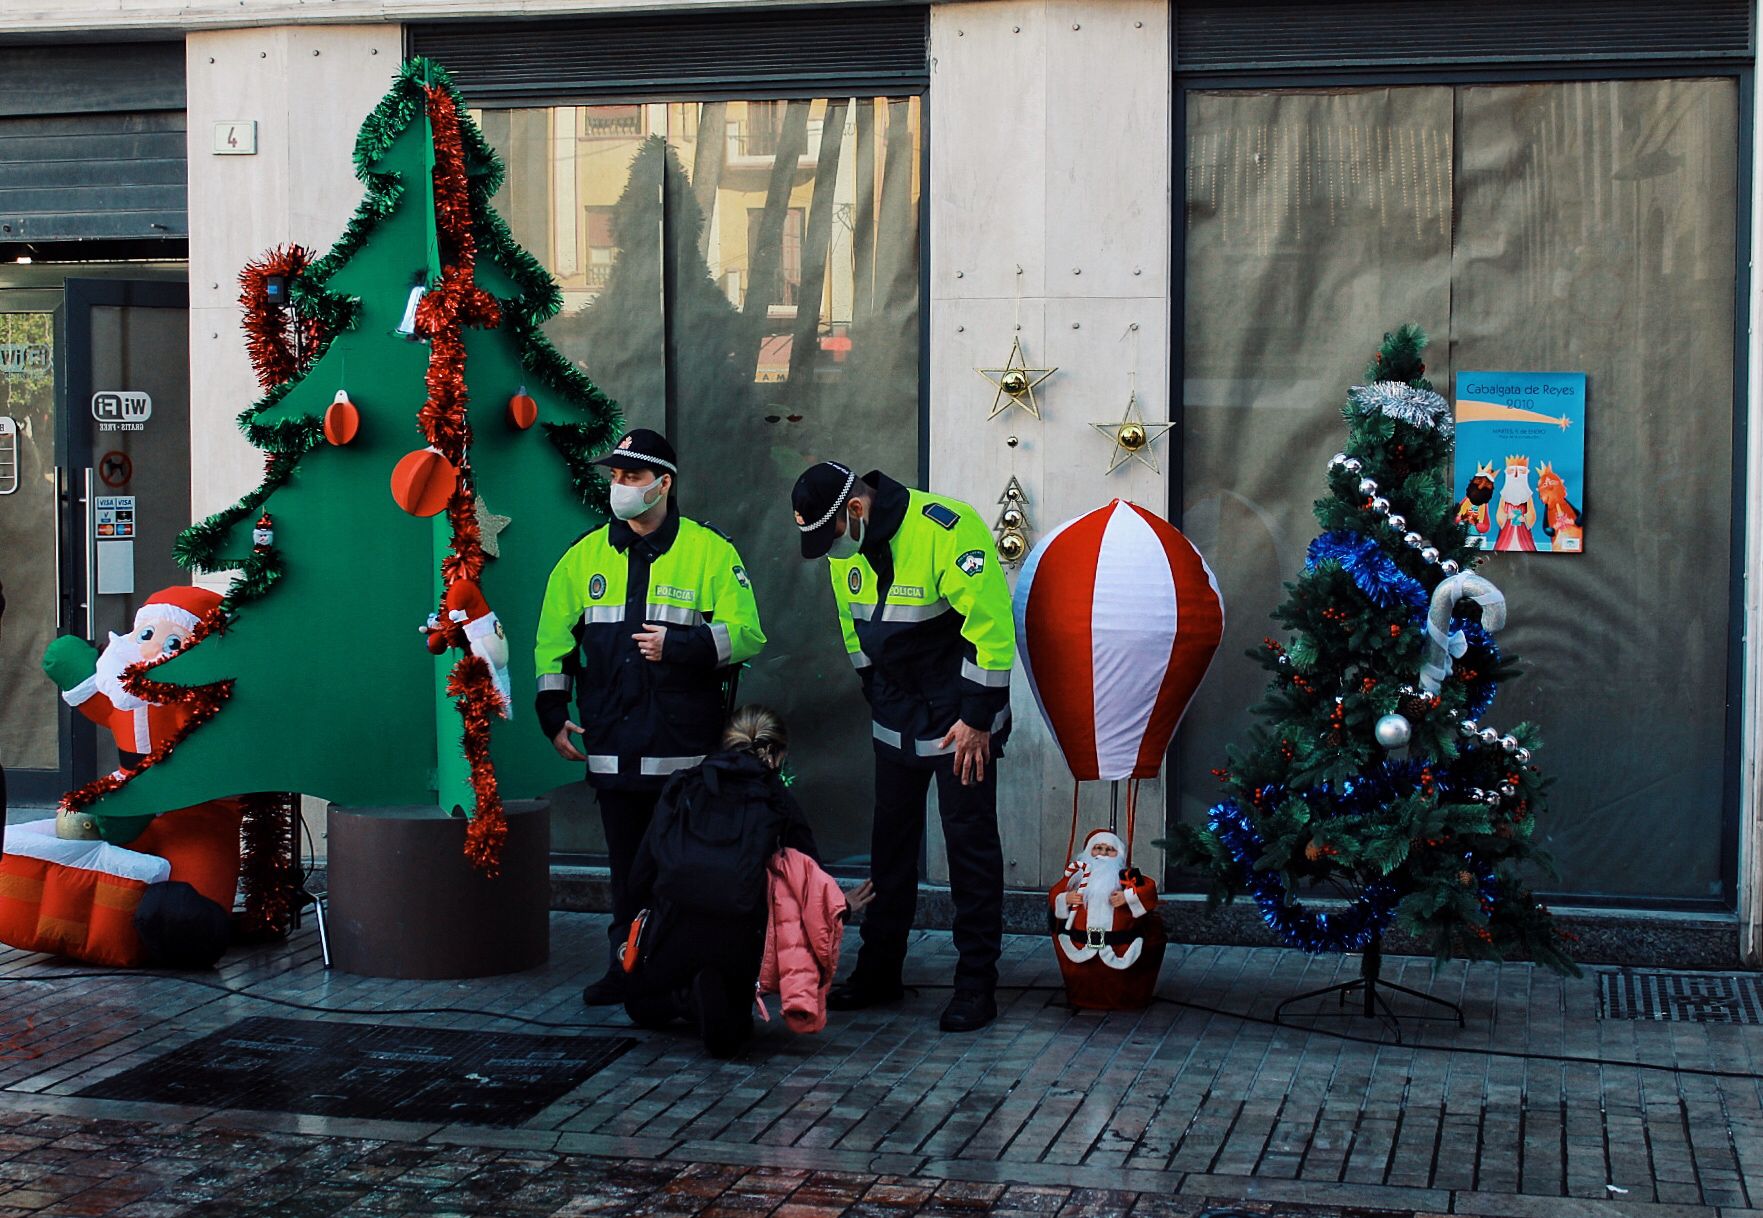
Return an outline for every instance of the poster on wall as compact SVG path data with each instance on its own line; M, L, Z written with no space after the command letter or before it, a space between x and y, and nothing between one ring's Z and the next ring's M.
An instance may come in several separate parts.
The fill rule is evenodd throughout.
M1586 374L1577 372L1539 373L1463 371L1456 375L1456 441L1454 471L1458 521L1466 525L1469 546L1504 552L1582 553L1584 548L1584 505Z

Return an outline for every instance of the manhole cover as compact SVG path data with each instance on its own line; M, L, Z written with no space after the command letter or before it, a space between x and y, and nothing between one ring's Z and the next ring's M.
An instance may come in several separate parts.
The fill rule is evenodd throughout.
M1763 978L1744 976L1626 971L1599 973L1600 1018L1716 1023L1763 1024Z
M530 1035L252 1017L81 1090L80 1096L355 1118L513 1126L531 1118L636 1044L629 1038Z

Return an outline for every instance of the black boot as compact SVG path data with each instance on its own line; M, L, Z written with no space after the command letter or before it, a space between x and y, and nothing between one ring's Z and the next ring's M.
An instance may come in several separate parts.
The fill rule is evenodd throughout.
M945 1032L961 1033L979 1030L994 1021L998 1014L993 992L989 990L957 988L940 1017L939 1026Z
M619 1005L624 1002L628 991L627 976L619 965L614 963L602 977L583 988L582 1001L590 1007Z
M904 987L898 978L886 979L865 973L859 969L846 980L833 986L828 993L827 1004L830 1010L853 1011L898 1002L904 996Z

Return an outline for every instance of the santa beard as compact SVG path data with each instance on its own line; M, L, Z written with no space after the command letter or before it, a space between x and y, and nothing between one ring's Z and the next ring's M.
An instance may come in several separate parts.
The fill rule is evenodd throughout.
M134 634L118 635L111 633L106 647L97 659L95 677L97 689L119 710L131 711L147 707L150 703L127 692L122 683L124 674L128 668L145 662L140 641Z
M1532 492L1528 482L1528 477L1516 478L1508 474L1503 486L1501 494L1502 502L1511 507L1522 506L1531 500Z
M1112 927L1114 911L1110 899L1121 890L1122 858L1103 856L1090 858L1087 862L1085 880L1082 888L1087 928L1104 929Z

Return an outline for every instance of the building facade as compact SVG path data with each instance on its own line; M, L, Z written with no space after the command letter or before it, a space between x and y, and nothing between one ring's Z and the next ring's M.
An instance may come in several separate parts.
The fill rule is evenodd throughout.
M34 677L35 654L59 630L116 630L137 596L178 578L160 559L176 526L224 506L258 481L261 460L231 424L255 393L237 327L237 269L273 244L329 245L361 196L350 157L355 130L409 52L446 64L509 170L497 206L565 292L549 335L641 424L667 429L682 453L681 506L733 535L752 568L772 642L742 692L780 706L795 727L802 794L833 857L859 864L868 842L868 727L834 629L824 571L799 561L782 501L803 463L826 457L882 468L1000 515L1012 479L1023 489L1029 538L1116 495L1167 511L1212 561L1230 610L1226 641L1150 803L1173 821L1203 817L1228 743L1247 731L1262 672L1247 660L1315 530L1309 512L1340 436L1339 404L1384 329L1412 319L1434 336L1430 374L1447 394L1459 368L1586 372L1589 390L1584 554L1491 557L1527 677L1501 696L1500 719L1537 721L1557 788L1542 835L1561 863L1560 903L1723 920L1747 959L1758 952L1758 561L1758 373L1752 319L1755 6L1746 3L1378 4L984 0L923 6L349 0L325 3L0 2L0 348L0 414L12 419L13 494L0 446L0 571L10 607L0 645L0 751L15 780L44 795L105 760ZM1021 681L1000 804L1009 885L1043 890L1066 864L1071 783ZM153 386L153 419L138 430L100 430L83 403L116 378ZM1016 344L1028 366L1058 369L1037 391L1041 412L992 412L996 391L977 370L1004 366ZM1147 455L1109 472L1113 443L1091 425L1123 419L1129 407L1174 427ZM565 854L596 850L593 818L566 798L555 834ZM133 500L131 537L94 535L106 492ZM1085 818L1108 817L1108 790L1085 791ZM130 580L112 543L134 541Z

